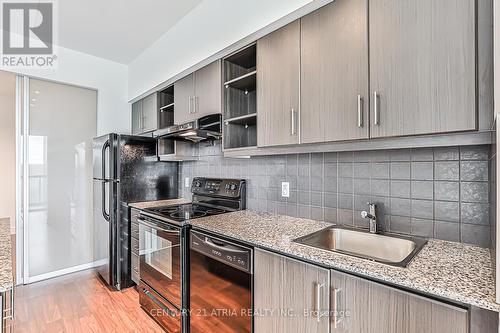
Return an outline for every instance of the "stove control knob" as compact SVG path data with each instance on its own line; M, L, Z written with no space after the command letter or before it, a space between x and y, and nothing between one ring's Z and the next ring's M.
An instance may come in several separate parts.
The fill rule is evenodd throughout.
M194 184L195 187L201 187L201 185L200 181L195 181Z
M236 190L237 187L236 184L231 184L230 187L231 190Z

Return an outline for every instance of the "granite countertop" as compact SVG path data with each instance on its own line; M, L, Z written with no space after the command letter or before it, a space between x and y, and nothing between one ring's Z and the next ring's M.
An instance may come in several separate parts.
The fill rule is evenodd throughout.
M195 228L212 232L259 247L285 254L327 267L337 269L430 295L495 311L500 313L500 305L495 302L495 284L489 249L459 243L436 240L430 240L405 268L391 266L342 254L329 252L292 242L293 239L304 236L332 225L329 223L305 219L255 212L247 210L190 220L190 224Z
M11 242L10 223L10 219L0 219L0 292L5 292L13 287L13 279L11 250Z
M129 203L129 206L139 209L144 209L154 207L176 205L189 203L192 202L183 198L178 198L176 199L171 199L152 201L139 202L133 203Z

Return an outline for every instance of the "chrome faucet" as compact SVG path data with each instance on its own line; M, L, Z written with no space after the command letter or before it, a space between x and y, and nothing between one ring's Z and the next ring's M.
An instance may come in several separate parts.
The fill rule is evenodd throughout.
M373 203L368 202L367 204L369 207L369 212L365 211L361 211L361 217L365 219L368 218L369 220L369 229L370 233L377 233L377 224L376 209L376 205Z

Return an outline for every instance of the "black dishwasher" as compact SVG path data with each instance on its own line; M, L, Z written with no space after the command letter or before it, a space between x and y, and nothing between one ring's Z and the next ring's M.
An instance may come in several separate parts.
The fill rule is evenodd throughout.
M190 244L190 332L194 333L219 332L217 333L232 332L246 333L252 331L253 322L252 317L252 287L253 281L252 276L253 270L252 265L253 249L197 231L191 231Z

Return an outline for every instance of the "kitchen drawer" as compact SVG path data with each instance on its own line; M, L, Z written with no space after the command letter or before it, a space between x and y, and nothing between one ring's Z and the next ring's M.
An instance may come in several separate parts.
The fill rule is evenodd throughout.
M135 238L131 238L131 251L133 255L135 255L134 254L138 256L139 254L139 240Z
M131 225L131 237L136 238L134 239L139 239L139 224L135 222L132 222Z
M140 282L140 277L138 273L132 270L131 274L131 278L133 282L135 282L138 286Z

